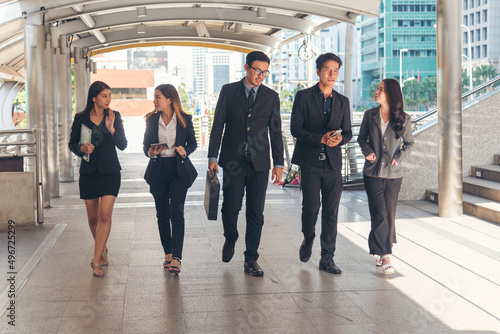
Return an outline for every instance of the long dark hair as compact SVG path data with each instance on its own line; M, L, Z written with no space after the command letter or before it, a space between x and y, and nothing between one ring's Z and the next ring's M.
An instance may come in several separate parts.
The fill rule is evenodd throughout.
M89 113L94 107L94 103L93 98L97 97L103 90L107 89L111 90L111 88L105 83L101 81L94 81L89 88L86 107L80 112L78 113L83 115Z
M402 93L401 88L398 82L394 79L383 79L384 87L387 99L389 100L390 122L392 127L396 133L396 138L398 139L403 136L405 130L404 123L405 123L407 114L404 111L404 105Z
M185 129L186 123L184 115L187 115L183 110L179 95L176 89L173 85L169 84L161 84L154 89L159 90L167 99L171 97L171 105L175 112L178 120ZM151 111L145 115L146 120L157 111Z

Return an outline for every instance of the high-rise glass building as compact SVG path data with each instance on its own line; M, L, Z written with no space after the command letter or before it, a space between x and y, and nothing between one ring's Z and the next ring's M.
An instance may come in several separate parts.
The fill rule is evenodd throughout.
M362 98L369 99L368 92L372 82L378 82L384 78L393 78L399 81L401 76L403 81L412 77L418 80L424 80L427 76L436 76L436 32L433 26L436 21L436 0L382 0L378 17L374 18L363 16L360 23L361 37L361 64Z
M469 33L467 29L463 29L462 42L462 53L468 57L470 55L473 67L484 65L492 65L499 71L500 45L500 20L494 18L500 14L500 1L496 0L462 0L462 24L469 28L470 32L470 53L469 52Z

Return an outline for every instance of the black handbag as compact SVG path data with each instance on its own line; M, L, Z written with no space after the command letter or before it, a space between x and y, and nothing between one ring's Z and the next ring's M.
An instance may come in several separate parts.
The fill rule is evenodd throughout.
M220 183L217 174L214 168L214 171L207 170L204 203L204 205L208 220L217 220L218 207L220 188Z

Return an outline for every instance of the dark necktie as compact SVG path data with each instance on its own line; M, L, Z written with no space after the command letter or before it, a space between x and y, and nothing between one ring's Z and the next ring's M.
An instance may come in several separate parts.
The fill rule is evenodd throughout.
M254 102L254 90L252 87L249 92L248 99L249 106L252 107Z

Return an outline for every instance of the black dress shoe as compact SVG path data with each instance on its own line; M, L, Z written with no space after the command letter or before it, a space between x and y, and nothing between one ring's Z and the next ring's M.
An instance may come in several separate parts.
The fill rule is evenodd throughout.
M263 271L255 260L250 260L252 261L245 262L244 265L245 273L247 273L253 276L263 276L264 274L264 272Z
M319 263L319 269L327 272L333 274L340 274L342 273L341 269L336 266L333 260L334 259L321 259Z
M315 235L313 235L308 242L304 237L304 239L299 250L299 255L300 261L304 262L308 262L311 256L312 252L313 240L314 242Z
M229 262L232 258L234 254L235 248L235 244L234 242L230 242L226 240L223 247L222 254L222 261L225 262Z

